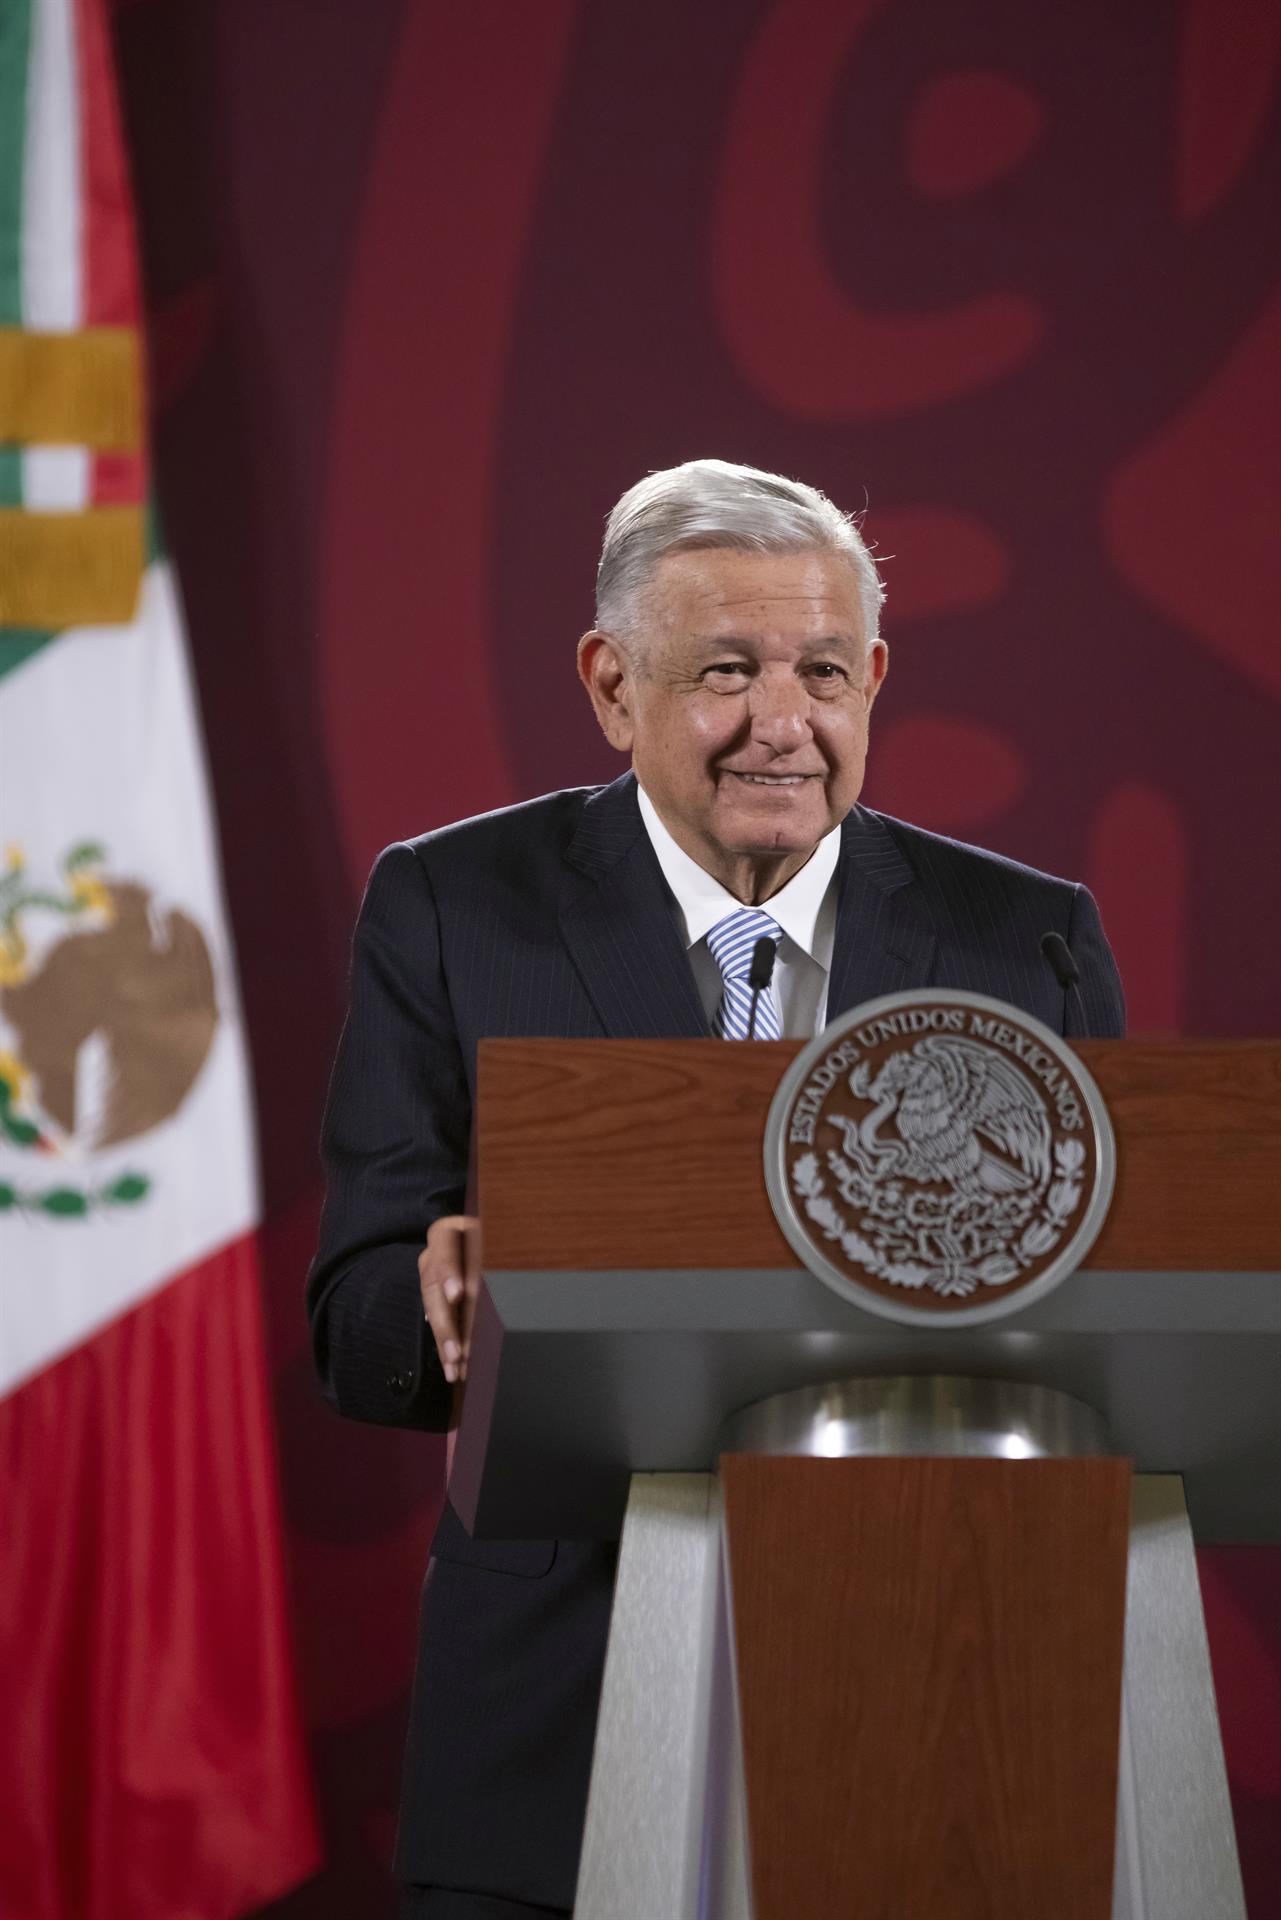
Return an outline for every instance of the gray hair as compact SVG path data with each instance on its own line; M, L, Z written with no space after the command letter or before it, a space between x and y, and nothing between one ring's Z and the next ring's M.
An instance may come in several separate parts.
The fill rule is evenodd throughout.
M884 590L873 559L853 520L815 487L768 472L716 459L701 459L651 473L624 493L609 515L597 573L596 628L624 639L636 637L642 622L642 602L660 560L671 551L717 548L756 553L794 553L815 549L839 553L848 559L855 573L868 642L877 636Z

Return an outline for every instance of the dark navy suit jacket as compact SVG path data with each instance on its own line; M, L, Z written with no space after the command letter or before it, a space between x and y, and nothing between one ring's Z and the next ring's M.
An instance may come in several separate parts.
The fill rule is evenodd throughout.
M349 1013L334 1069L322 1140L328 1194L307 1296L317 1364L325 1392L340 1413L365 1421L443 1430L451 1398L423 1320L416 1262L432 1220L464 1207L478 1040L490 1036L707 1037L707 1023L630 773L606 788L564 791L391 846L372 871L355 933ZM601 1544L540 1541L472 1542L446 1505L425 1589L396 1866L403 1878L568 1908L572 1903L616 1554ZM843 822L828 1020L878 995L925 984L970 989L1010 1002L1060 1032L1080 1031L1080 1021L1039 951L1045 931L1061 932L1076 957L1089 1033L1119 1035L1125 1018L1120 981L1088 890L858 807Z

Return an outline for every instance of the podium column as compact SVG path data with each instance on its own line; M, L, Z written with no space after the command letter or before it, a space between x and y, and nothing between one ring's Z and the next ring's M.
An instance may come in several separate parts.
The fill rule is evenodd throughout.
M1189 1534L1176 1482L1137 1482L1132 1521L1128 1464L1085 1452L1055 1459L1052 1445L1098 1446L1098 1423L1068 1397L1030 1389L1021 1418L1003 1383L923 1380L849 1383L780 1397L740 1418L738 1435L827 1458L724 1455L719 1476L636 1476L624 1542L579 1885L577 1920L766 1920L808 1912L930 1912L939 1920L1061 1914L1074 1920L1243 1920L1244 1914ZM837 1457L860 1437L868 1455ZM894 1451L875 1457L874 1429Z

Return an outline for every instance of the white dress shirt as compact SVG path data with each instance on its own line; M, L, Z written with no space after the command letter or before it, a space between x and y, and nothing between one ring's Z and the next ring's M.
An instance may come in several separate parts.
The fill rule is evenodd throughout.
M758 906L775 920L783 932L771 985L785 1038L810 1039L824 1027L836 921L836 870L840 845L839 825L822 839L805 865L782 889ZM676 901L679 928L686 945L698 990L710 1024L722 997L723 979L705 937L723 918L745 906L683 851L665 827L648 795L638 786L639 809L665 879Z

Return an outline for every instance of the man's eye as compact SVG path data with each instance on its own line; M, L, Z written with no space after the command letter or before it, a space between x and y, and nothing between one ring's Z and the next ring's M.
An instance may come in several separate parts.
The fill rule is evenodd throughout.
M821 684L830 685L846 680L847 676L844 669L834 663L812 663L809 669L810 676Z
M705 676L714 679L724 680L735 679L746 675L747 669L742 663L732 662L714 663L705 670Z

